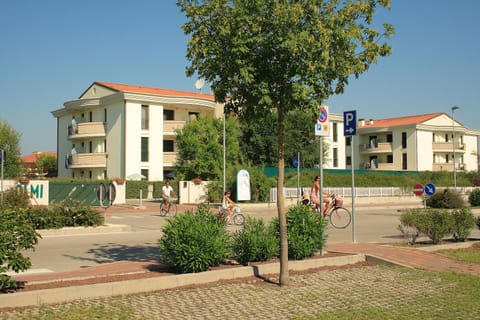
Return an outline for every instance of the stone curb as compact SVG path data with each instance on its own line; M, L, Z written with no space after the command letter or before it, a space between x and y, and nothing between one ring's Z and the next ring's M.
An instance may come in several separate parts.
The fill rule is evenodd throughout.
M122 281L49 289L2 294L0 301L0 308L11 308L33 306L37 306L45 304L63 303L75 300L105 297L154 291L176 288L185 286L210 283L222 280L230 280L255 276L257 277L269 274L278 274L280 269L279 262L271 263L254 266L242 266L226 269L194 273ZM318 259L311 259L295 261L289 261L289 270L294 271L300 271L327 266L341 266L366 261L366 257L363 253L343 256Z
M109 233L118 232L126 232L131 231L131 227L127 225L110 224L106 224L106 225L94 227L66 227L58 229L54 229L36 230L42 237L57 236L73 235L90 234Z

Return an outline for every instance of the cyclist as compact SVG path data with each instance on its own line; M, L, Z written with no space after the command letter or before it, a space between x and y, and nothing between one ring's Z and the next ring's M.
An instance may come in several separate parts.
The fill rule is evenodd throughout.
M230 191L226 191L224 194L224 197L222 205L225 210L227 214L226 218L228 219L231 215L233 211L234 205L235 207L235 202L230 198L231 194L231 192Z
M314 180L314 183L311 189L310 194L310 199L311 203L315 205L316 209L320 209L320 177L316 176ZM330 196L332 196L330 194L324 191L323 194L327 196L323 198L323 204L324 202L323 211L322 209L323 216L326 216L327 211L331 200Z
M162 188L162 197L165 205L169 207L170 206L170 202L171 194L173 193L174 196L176 196L176 194L169 182L168 180L167 180Z

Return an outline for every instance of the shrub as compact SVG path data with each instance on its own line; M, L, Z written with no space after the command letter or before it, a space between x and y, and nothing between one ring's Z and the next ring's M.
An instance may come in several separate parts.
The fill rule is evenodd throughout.
M25 210L25 214L27 218L34 227L36 229L53 229L62 228L64 225L64 218L59 207L54 207L50 208L45 206L31 206Z
M417 221L419 216L418 212L413 210L409 210L400 216L400 224L398 228L402 233L409 244L415 244L416 240L420 234L418 227L419 222Z
M480 229L480 216L479 215L476 219L476 222L475 222L478 228Z
M480 189L476 189L472 191L469 196L469 202L471 206L480 206Z
M98 226L104 224L104 218L102 214L98 211L90 207L84 206L78 201L74 200L69 200L61 203L57 208L60 212L60 214L63 218L63 222L64 226L72 227L77 226Z
M447 210L439 209L418 209L420 214L417 218L417 227L420 233L424 234L430 238L434 244L438 243L446 236L453 233L454 226L455 222L453 217Z
M458 209L465 207L465 202L459 193L453 190L446 189L442 192L439 192L430 197L426 201L426 205L432 208Z
M275 256L278 256L279 248L277 240L274 234L267 226L263 220L259 219L255 219L251 217L248 217L242 229L235 232L232 238L232 246L233 256L239 263L244 264L255 261L265 261Z
M3 192L3 207L8 208L26 208L30 206L30 197L27 191L20 187L16 187L18 188L11 188Z
M469 236L472 230L475 225L475 218L473 214L469 208L461 208L463 209L452 210L452 214L454 221L453 238L457 241L465 241Z
M163 262L171 266L182 273L197 272L205 271L209 268L220 264L230 255L229 244L230 236L227 230L225 221L217 218L217 216L204 209L200 209L195 213L191 211L187 211L170 219L162 229L163 235L159 241L159 245Z
M300 260L311 256L316 252L320 250L325 246L326 240L326 236L325 229L327 225L327 220L320 217L307 206L301 204L290 208L286 217L287 221L288 243L288 255L290 259ZM277 217L271 221L271 227L277 238L279 244L279 222Z
M34 227L25 219L25 215L21 211L8 208L0 208L0 290L7 290L16 287L16 282L4 273L10 270L17 272L24 271L31 267L31 262L29 258L22 255L23 250L32 249L38 242L39 235L36 233Z

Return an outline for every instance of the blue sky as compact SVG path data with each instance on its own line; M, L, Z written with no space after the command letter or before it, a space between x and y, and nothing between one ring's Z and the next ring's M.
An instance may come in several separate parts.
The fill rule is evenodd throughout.
M195 79L185 77L185 55L187 38L180 29L185 20L173 0L139 0L135 1L91 0L74 1L56 0L17 0L1 2L0 7L0 119L7 121L21 136L21 153L26 154L36 151L56 151L56 122L50 111L62 108L65 101L75 100L94 80L193 91ZM326 103L333 114L356 109L358 118L375 119L438 112L451 113L451 107L456 104L461 108L455 112L455 118L470 129L480 129L480 83L477 78L480 73L480 23L477 16L480 11L480 0L392 0L392 10L379 12L378 21L393 23L396 33L390 41L394 51L390 57L382 58L358 79L352 78L343 95L331 97Z

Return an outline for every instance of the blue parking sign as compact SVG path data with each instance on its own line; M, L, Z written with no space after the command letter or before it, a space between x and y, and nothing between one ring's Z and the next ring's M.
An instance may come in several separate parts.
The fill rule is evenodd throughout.
M348 112L344 112L343 116L344 124L344 136L355 136L356 134L356 111L346 111Z

